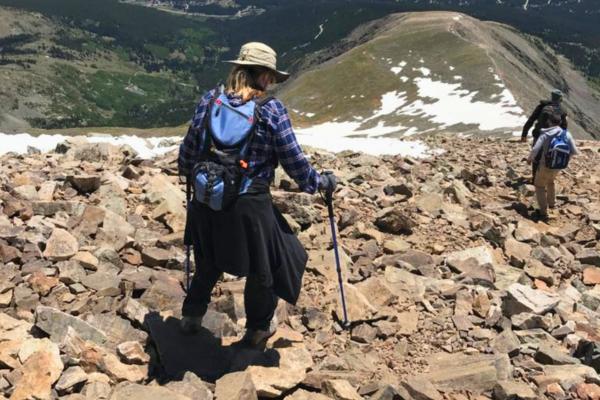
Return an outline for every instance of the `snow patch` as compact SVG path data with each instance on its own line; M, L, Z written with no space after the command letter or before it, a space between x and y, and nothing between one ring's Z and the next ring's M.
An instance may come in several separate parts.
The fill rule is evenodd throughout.
M301 144L323 149L328 151L337 152L348 150L353 151L359 151L374 155L399 155L420 158L427 157L434 153L423 141L407 141L383 136L399 129L396 127L384 127L381 122L376 127L365 130L359 130L361 122L328 122L308 128L297 129L297 138Z
M416 78L414 81L418 88L418 95L436 100L432 103L425 103L419 99L398 111L403 114L414 115L424 115L429 117L431 121L446 127L459 124L471 124L478 125L480 130L489 131L505 128L512 128L522 126L526 119L522 109L518 106L514 97L507 88L499 96L497 102L491 103L473 100L477 92L471 92L461 88L461 83L447 83L439 81L435 81L430 78Z
M431 70L425 67L422 67L418 68L413 68L413 71L417 71L421 72L424 76L429 76L431 74Z
M392 91L382 95L381 102L381 108L378 110L369 118L366 121L372 120L383 116L391 114L397 110L404 105L405 105L407 100L405 92Z
M2 144L0 147L0 155L11 152L22 154L27 152L28 147L32 147L44 152L52 150L60 143L65 141L66 137L61 135L48 135L44 134L39 136L33 136L27 133L13 134L8 134L0 133L0 140Z
M163 146L163 143L173 141L180 142L182 138L176 137L164 137L144 138L128 135L119 136L101 135L80 136L91 143L107 143L119 146L124 145L129 145L137 152L139 157L147 159L162 155L178 147L177 145L169 146ZM10 152L22 154L27 152L28 147L33 147L43 152L47 152L55 149L58 144L64 142L69 137L61 135L45 135L33 136L27 133L13 134L8 134L0 133L0 140L3 144L0 148L0 155Z
M375 155L390 154L417 157L427 157L436 153L421 141L408 141L386 136L395 133L410 135L417 133L417 128L408 128L400 125L386 126L384 121L379 120L376 126L369 128L362 128L366 122L396 112L404 106L407 100L405 92L393 91L381 95L381 107L368 118L358 116L354 117L354 121L342 122L332 121L306 128L297 129L296 133L299 143L335 152L346 150L359 151Z

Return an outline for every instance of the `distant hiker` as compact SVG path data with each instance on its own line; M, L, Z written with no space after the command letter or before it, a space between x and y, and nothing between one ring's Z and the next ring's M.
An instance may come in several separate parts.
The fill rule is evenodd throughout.
M548 218L548 207L555 208L555 179L561 169L565 169L568 165L571 156L579 153L575 143L569 132L561 127L563 119L563 115L558 109L554 112L549 114L546 120L546 128L542 128L539 136L528 158L528 164L539 163L534 178L534 184L536 192L536 196L539 207L538 216L542 219Z
M547 120L550 114L557 112L561 115L560 127L566 130L568 128L567 115L562 104L563 95L562 91L556 89L551 92L551 100L541 100L540 102L524 125L521 138L521 142L526 142L529 132L534 124L535 123L532 133L534 147L540 135L543 128L547 126ZM537 167L537 163L532 163L532 177L534 177Z
M198 105L189 130L180 147L179 160L180 175L186 176L194 191L194 197L189 208L185 242L192 242L196 264L196 270L182 309L182 330L188 334L197 331L207 310L213 288L223 272L239 276L246 276L244 299L247 322L242 344L255 345L263 343L275 333L277 321L274 315L279 297L294 305L298 298L307 257L306 252L279 211L274 207L269 189L274 177L274 171L279 162L304 192L313 194L319 189L331 194L336 188L336 178L332 175L321 175L310 165L296 139L287 110L280 100L264 96L270 84L286 81L290 74L276 70L276 52L265 44L253 42L242 46L238 59L229 62L235 65L228 77L226 86L214 89L205 94Z

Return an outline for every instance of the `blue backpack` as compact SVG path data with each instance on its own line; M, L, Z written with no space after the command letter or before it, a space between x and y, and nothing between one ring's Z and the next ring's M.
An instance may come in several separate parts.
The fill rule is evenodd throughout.
M558 170L567 168L572 150L570 143L567 138L567 130L563 130L560 134L555 135L550 141L545 155L545 164L547 168Z
M247 151L254 135L260 116L260 108L273 98L268 98L258 101L249 101L242 105L235 107L231 105L226 95L221 91L209 104L201 128L189 128L198 130L197 134L200 135L200 146L201 150L199 160L193 169L191 180L194 191L193 199L197 202L203 204L216 211L226 210L242 194L246 192L253 181L248 173Z

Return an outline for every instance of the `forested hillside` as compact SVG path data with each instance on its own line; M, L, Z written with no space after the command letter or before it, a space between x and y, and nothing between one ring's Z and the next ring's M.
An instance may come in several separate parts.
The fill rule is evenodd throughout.
M130 0L126 2L115 0L0 0L0 75L7 84L2 86L1 127L5 132L25 129L29 127L54 128L89 126L129 126L144 127L178 125L189 119L197 94L222 78L228 66L220 61L233 58L241 43L251 40L266 41L279 51L281 67L297 72L306 67L307 56L317 53L326 58L329 53L322 50L334 48L360 25L400 11L446 9L464 12L480 18L506 22L528 33L537 35L575 63L576 67L585 72L597 88L600 75L600 29L597 24L598 6L588 1L567 0L559 2L535 1L505 1L501 3L475 0L438 0L434 2L415 0L225 0L221 1L183 0L162 1Z

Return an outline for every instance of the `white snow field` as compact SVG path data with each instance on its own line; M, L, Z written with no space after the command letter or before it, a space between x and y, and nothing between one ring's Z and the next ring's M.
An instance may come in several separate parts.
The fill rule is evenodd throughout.
M506 88L494 98L494 102L475 101L474 98L478 93L462 89L462 83L447 83L427 78L416 78L414 82L418 88L418 93L421 98L427 97L436 100L432 102L425 102L419 99L400 110L400 113L411 115L425 115L433 122L439 124L443 127L447 127L458 124L470 124L477 125L481 131L492 131L505 128L507 129L521 127L527 121L523 111L518 105L512 93Z
M156 156L164 154L176 148L177 145L163 146L163 143L170 143L174 140L176 144L182 139L175 137L156 137L147 139L129 135L122 136L96 135L92 134L83 138L92 143L110 143L116 145L129 145L136 151L141 158L152 158ZM14 134L8 134L0 133L0 155L10 152L14 152L19 154L26 153L30 146L43 152L47 152L56 148L57 144L65 141L69 137L61 135L45 135L34 136L26 133Z
M477 98L479 92L465 89L462 75L454 75L449 82L445 82L427 67L412 68L418 77L398 76L406 66L407 62L403 61L390 69L402 83L397 90L385 93L381 96L379 109L374 111L370 118L354 117L352 121L334 121L298 130L300 134L311 136L325 136L330 130L341 133L332 133L332 137L358 140L359 135L369 138L392 134L405 137L460 125L474 125L481 132L495 132L514 133L522 127L526 120L526 115L500 77L490 69L495 81L494 85L502 90L484 100ZM404 126L388 121L384 122L377 119L387 116L405 116ZM362 125L372 120L378 121L378 126L367 129ZM419 122L425 120L437 127L423 129ZM306 115L306 113L292 110L300 115ZM325 143L330 138L322 138ZM361 145L366 144L361 139ZM408 91L413 94L409 97ZM455 67L450 66L451 71ZM312 112L311 117L316 116Z
M370 130L361 131L360 135L364 137L354 137L346 135L358 127L361 123L338 123L332 122L308 131L298 130L298 139L301 144L323 149L328 151L337 152L345 150L362 151L371 155L397 154L415 157L425 157L431 154L430 149L423 143L419 141L407 141L391 138L378 138L378 136L384 135L389 132L396 131L398 127L386 128L381 124ZM177 148L182 139L181 137L164 137L142 138L128 135L122 136L97 135L79 136L92 143L108 143L116 145L129 145L137 152L139 157L149 159L164 154ZM0 133L0 155L12 152L19 154L26 153L29 146L44 152L54 150L58 144L70 138L62 135L46 135L34 136L26 133L14 134L8 134ZM162 145L165 143L178 143L175 145Z
M411 141L382 136L397 130L399 127L383 127L381 123L377 127L367 130L357 130L360 126L361 122L329 122L312 127L296 130L298 140L301 144L323 149L332 152L338 152L346 150L362 152L373 155L398 155L422 158L430 156L436 152L420 140Z
M461 123L477 125L481 131L492 131L505 128L509 130L523 125L526 120L523 110L518 105L512 93L506 88L499 75L490 70L496 82L494 85L504 89L500 94L492 96L490 102L476 101L474 99L478 92L465 90L460 81L464 78L458 74L453 77L454 82L450 83L433 79L431 70L425 67L411 69L421 73L422 77L413 78L411 83L416 85L419 99L406 105L406 91L396 91L382 95L382 109L369 119L389 114L417 116L424 117L444 128ZM397 109L390 111L389 96L405 100L399 103ZM395 75L399 74L407 64L403 61L400 67L394 67L390 69ZM406 83L411 79L405 76L400 76L401 83ZM454 67L450 66L450 70L454 70Z

